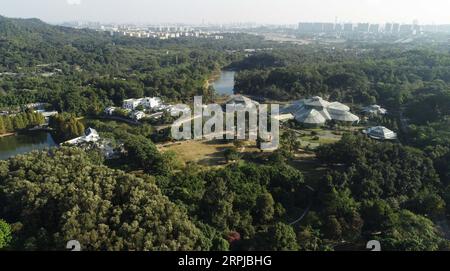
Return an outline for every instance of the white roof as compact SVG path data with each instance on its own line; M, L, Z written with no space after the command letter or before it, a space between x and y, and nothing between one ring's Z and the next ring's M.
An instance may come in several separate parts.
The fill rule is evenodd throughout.
M392 140L397 138L397 134L394 132L390 130L385 127L381 126L376 126L378 127L371 127L364 131L369 137L376 139L383 139Z
M325 109L325 108L321 110L317 110L324 118L326 120L331 120L333 119L331 115L328 110L329 109Z
M251 107L252 104L258 107L259 103L249 98L242 95L236 94L238 95L232 95L228 100L226 103L226 104L237 105L245 105L245 107Z
M288 106L283 107L281 110L282 113L290 113L294 115L296 120L300 122L306 123L311 123L321 124L328 120L334 120L348 122L355 122L359 121L359 117L349 112L350 108L342 103L336 102L330 103L317 96L310 99L305 99L296 101L292 104ZM318 113L321 117L317 117ZM310 122L305 122L305 120L309 121ZM324 120L323 122L322 117Z
M95 129L91 128L89 128L85 130L85 134L84 141L89 142L94 141L92 142L96 142L100 137L98 133Z
M125 99L124 102L140 102L142 99L143 98L139 99L132 98L130 99Z
M287 114L281 114L275 117L275 119L279 120L280 121L284 121L288 120L295 119L294 115L293 115L289 113Z
M91 128L87 128L84 133L84 136L83 136L70 140L63 143L76 145L77 144L88 142L97 142L100 138L100 137L98 133L95 129Z
M327 121L326 120L322 115L320 112L315 109L304 110L303 114L299 114L295 115L295 119L300 122L302 123L311 124L323 124Z
M294 113L298 111L303 110L305 107L304 100L296 100L298 101L294 101L292 104L284 106L280 110L281 113Z
M167 107L167 110L172 113L177 113L186 112L190 110L189 106L182 104L178 104L174 105L171 105Z
M387 112L387 110L383 108L379 105L372 105L368 106L364 108L363 107L363 112L369 113L373 113L386 114Z
M158 102L158 103L162 101L163 100L159 97L147 97L143 98L143 99L149 102Z
M305 105L317 107L328 107L330 103L322 99L322 98L318 96L315 96L309 99L304 100Z
M347 111L339 111L331 110L329 111L332 119L334 120L348 122L356 122L360 120L359 117Z
M46 112L48 111L40 113L45 117L48 117L53 116L59 114L57 113L59 112L55 111Z
M350 111L350 108L347 106L339 102L332 102L332 104L331 102L327 108L328 110L345 111Z

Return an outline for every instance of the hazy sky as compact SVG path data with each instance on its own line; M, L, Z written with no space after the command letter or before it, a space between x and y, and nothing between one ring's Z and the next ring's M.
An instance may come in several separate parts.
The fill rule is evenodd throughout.
M296 24L300 21L321 21L334 22L336 17L340 21L363 22L380 22L393 21L403 23L411 23L415 18L421 23L450 23L450 0L0 0L0 14L9 17L36 17L48 22L79 21L162 23L167 22L202 23L202 21L214 23L245 22Z

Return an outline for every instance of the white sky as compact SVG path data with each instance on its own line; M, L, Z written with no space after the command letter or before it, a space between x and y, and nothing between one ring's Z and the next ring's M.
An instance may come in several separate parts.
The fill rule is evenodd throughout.
M383 23L389 21L404 23L411 23L416 18L421 24L430 23L450 23L450 0L0 0L0 15L11 17L36 17L48 22L81 21L120 22L165 23L201 23L202 21L214 23L246 22L295 24L301 21L315 21L334 22L336 17L341 21Z

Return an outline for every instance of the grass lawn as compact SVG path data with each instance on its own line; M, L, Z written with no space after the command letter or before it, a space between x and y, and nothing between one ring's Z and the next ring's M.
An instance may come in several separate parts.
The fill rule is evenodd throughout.
M234 147L233 141L224 142L215 140L211 141L203 140L190 140L188 141L183 141L156 145L161 152L171 151L175 152L180 160L185 164L194 162L204 166L213 167L221 167L227 165L224 155L226 149ZM259 152L255 142L244 142L243 147L238 150L243 153Z
M226 165L226 162L223 153L227 148L234 147L232 142L224 144L224 143L216 141L203 141L189 140L191 141L186 141L170 143L169 144L157 145L159 150L163 152L170 151L174 151L183 163L195 162L201 165L208 166L221 166Z
M305 129L293 129L297 134L301 142L302 147L304 148L308 146L312 149L316 148L320 145L325 144L330 144L338 142L341 139L342 135L333 133L334 131L322 128L309 128Z

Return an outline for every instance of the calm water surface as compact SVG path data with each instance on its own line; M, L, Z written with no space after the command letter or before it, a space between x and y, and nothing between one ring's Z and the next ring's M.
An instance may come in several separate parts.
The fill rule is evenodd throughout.
M230 95L234 94L235 76L236 72L232 71L222 71L219 78L213 82L213 86L217 93L221 95Z
M35 150L41 150L52 147L57 146L57 144L50 133L46 132L31 132L29 133L21 134L14 136L9 136L0 138L0 160L5 160L16 155L28 153Z

